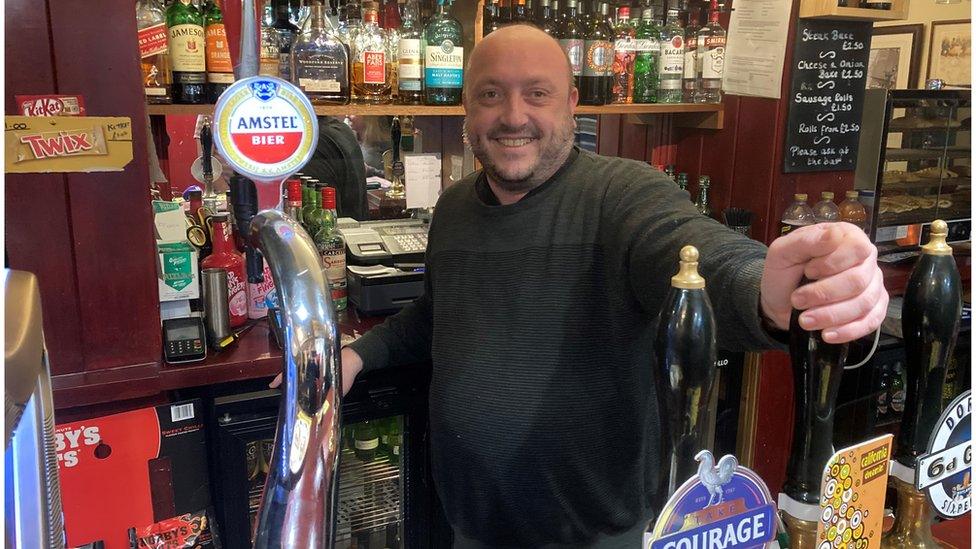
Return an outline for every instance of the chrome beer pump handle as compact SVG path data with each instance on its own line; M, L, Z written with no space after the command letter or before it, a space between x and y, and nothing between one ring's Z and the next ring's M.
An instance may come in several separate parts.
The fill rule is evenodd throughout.
M284 356L283 391L271 462L259 509L253 546L260 549L273 548L299 549L333 547L335 516L338 501L337 472L340 449L341 371L339 354L340 340L337 321L320 257L312 241L296 222L278 210L263 210L250 221L249 243L261 251L270 266L281 306L284 340Z

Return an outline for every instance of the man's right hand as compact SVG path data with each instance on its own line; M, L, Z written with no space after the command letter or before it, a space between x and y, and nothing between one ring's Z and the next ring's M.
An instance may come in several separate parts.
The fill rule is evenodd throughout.
M347 394L363 367L362 359L354 350L348 347L343 347L340 355L342 371L342 381L343 389L342 393L344 397ZM282 374L278 374L269 385L270 388L277 388L282 382Z

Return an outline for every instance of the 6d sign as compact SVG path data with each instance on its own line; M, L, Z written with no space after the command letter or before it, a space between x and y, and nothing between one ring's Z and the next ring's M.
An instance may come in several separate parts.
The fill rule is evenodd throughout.
M971 424L971 392L967 391L955 399L943 413L937 427L930 440L927 453L919 456L916 468L916 487L921 491L926 492L937 513L946 518L955 518L969 512L971 507L971 486L970 481L972 457Z

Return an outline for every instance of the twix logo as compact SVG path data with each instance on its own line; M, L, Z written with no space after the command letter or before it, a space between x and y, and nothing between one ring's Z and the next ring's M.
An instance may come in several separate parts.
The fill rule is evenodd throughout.
M104 154L104 139L99 140L100 128L91 128L76 130L64 130L56 132L42 132L19 135L20 142L28 146L34 158L39 159L77 155L92 154Z

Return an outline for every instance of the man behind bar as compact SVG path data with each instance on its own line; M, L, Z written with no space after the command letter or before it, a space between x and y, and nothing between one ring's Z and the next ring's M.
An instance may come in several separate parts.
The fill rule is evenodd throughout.
M472 51L464 82L465 136L484 168L443 192L430 226L425 295L341 351L345 392L359 372L430 360L433 366L429 406L434 480L458 547L638 547L659 487L661 430L652 345L655 323L683 245L695 245L701 253L700 267L716 316L720 348L737 351L769 349L777 345L770 335L787 329L792 306L804 310L800 323L836 344L874 332L885 316L887 298L873 245L857 227L841 223L800 228L766 247L700 215L684 193L663 174L638 161L600 156L573 147L577 98L567 59L556 41L534 27L509 26L490 34ZM803 274L816 282L797 289Z

